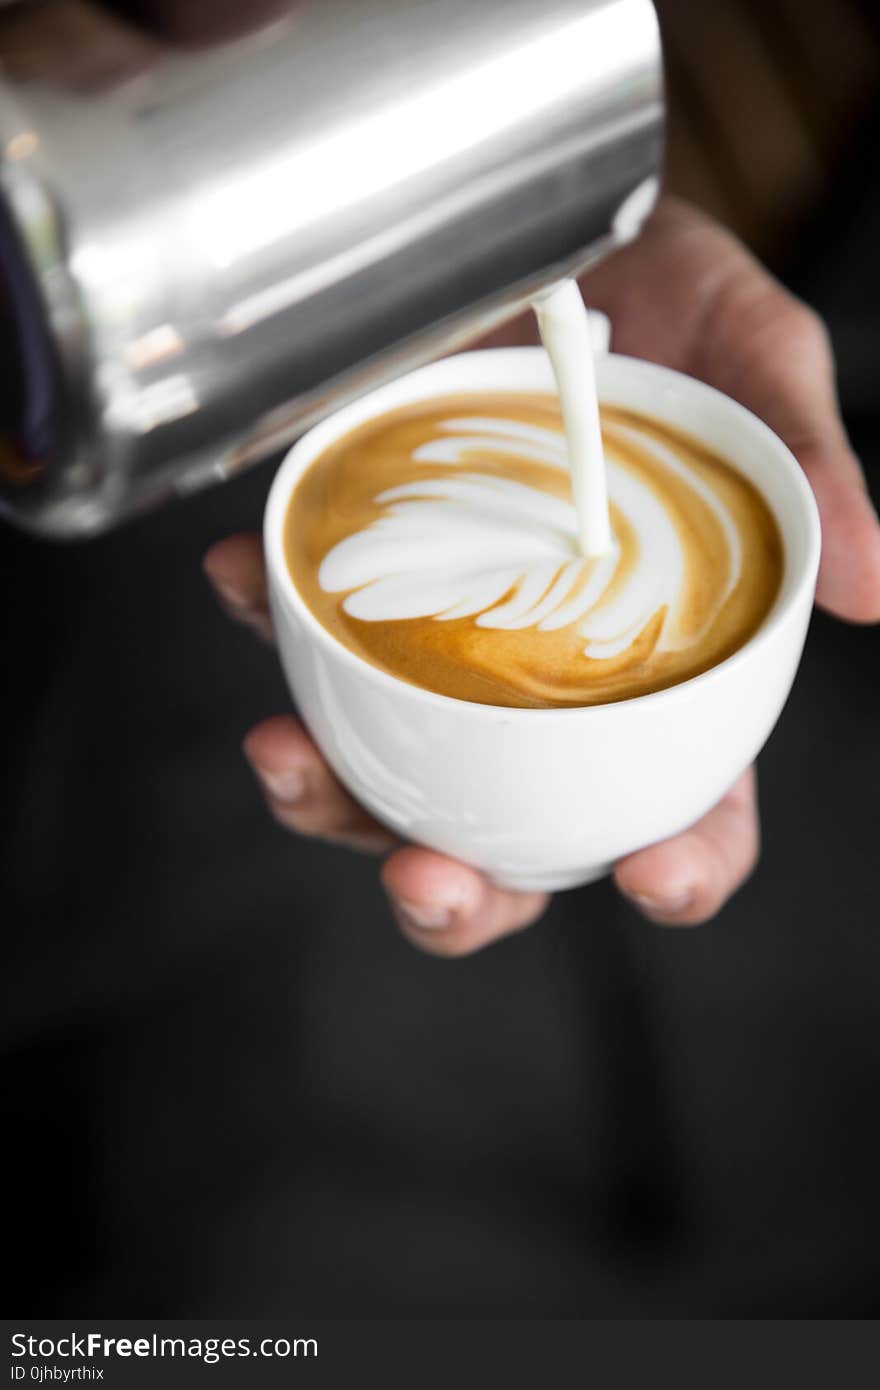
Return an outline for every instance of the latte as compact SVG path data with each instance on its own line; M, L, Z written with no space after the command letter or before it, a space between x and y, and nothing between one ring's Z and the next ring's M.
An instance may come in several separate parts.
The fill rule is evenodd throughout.
M284 551L293 580L312 613L332 636L366 661L398 678L451 697L491 705L529 707L583 706L624 700L672 686L715 665L744 644L763 622L779 590L784 562L781 536L769 507L749 480L697 440L648 416L603 406L602 429L613 545L606 554L586 559L581 550L558 402L551 395L488 393L447 397L404 407L361 426L332 444L308 469L293 492L286 519Z

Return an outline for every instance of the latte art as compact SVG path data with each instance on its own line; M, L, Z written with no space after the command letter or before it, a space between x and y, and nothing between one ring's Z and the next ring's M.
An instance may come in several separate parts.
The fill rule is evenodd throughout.
M593 560L581 555L562 425L554 398L496 395L430 402L395 412L340 439L310 468L295 491L288 518L287 553L294 580L316 617L341 641L379 667L441 693L486 703L531 706L581 705L631 697L681 681L724 658L751 635L772 605L782 574L781 540L769 509L748 481L694 440L635 413L605 408L601 416L614 547Z
M442 436L419 447L412 456L417 461L455 466L451 479L433 476L383 491L374 500L386 510L379 520L337 544L324 559L317 578L325 592L347 592L342 606L349 615L371 622L430 616L442 621L473 616L480 628L552 631L571 626L585 639L584 655L598 660L618 655L634 643L653 617L663 615L655 644L661 649L689 644L696 636L682 620L687 604L688 574L682 537L686 518L676 513L674 494L661 502L647 483L608 456L609 495L630 534L629 545L616 544L607 556L588 562L579 553L574 505L532 484L461 470L475 454L487 450L514 458L528 458L548 467L565 469L565 440L556 432L496 418L441 420ZM741 552L737 529L727 509L706 485L666 451L664 462L690 494L686 505L708 512L703 521L707 540L717 540L722 561L700 625L705 630L740 578Z

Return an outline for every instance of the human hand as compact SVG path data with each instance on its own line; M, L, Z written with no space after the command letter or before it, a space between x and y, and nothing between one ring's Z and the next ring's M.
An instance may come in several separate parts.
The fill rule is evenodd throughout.
M831 613L853 622L880 622L880 527L838 412L833 361L825 329L815 314L783 289L727 231L683 203L665 199L639 239L582 278L585 300L612 318L615 351L653 360L707 381L760 415L797 455L815 491L823 523L824 546L816 600ZM546 895L499 890L474 869L426 848L399 845L340 785L301 725L290 715L259 724L245 739L245 749L274 816L288 829L387 855L381 876L402 931L414 944L437 955L469 954L536 921L546 907ZM671 925L697 924L713 916L749 875L758 857L759 830L754 769L750 769L707 816L682 834L628 856L614 868L617 886L648 918ZM205 556L205 568L226 611L267 638L271 636L262 548L259 537L247 534L222 541ZM534 324L524 318L502 328L479 346L534 342Z

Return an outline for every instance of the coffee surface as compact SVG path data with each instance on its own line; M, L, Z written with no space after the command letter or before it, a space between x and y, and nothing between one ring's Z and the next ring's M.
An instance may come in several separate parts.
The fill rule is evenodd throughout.
M614 548L601 558L586 560L580 551L559 407L554 396L483 392L440 398L392 411L337 440L310 466L294 490L286 518L285 547L291 576L311 611L334 638L385 672L447 696L494 705L528 707L578 706L618 701L662 689L700 673L730 655L757 630L778 594L784 564L782 539L769 507L749 481L699 441L652 418L617 408L601 408Z

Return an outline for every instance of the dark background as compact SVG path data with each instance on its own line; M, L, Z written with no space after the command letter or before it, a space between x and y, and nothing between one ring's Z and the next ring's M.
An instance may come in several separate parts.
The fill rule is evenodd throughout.
M238 747L249 726L289 705L275 658L219 615L199 568L204 548L228 532L258 525L272 469L265 469L87 545L61 549L2 530L3 776L3 1117L9 1166L6 1264L16 1272L15 1313L24 1316L866 1316L878 1312L880 1209L878 842L877 634L816 617L792 699L760 763L765 849L759 873L714 924L698 930L661 930L642 921L604 884L559 897L539 927L471 959L447 962L420 956L394 932L372 862L288 837L267 818ZM731 222L789 283L827 316L839 352L842 401L876 495L880 477L880 400L876 387L880 191L871 168L880 130L880 37L867 5L695 3L664 5L672 94L670 184Z

